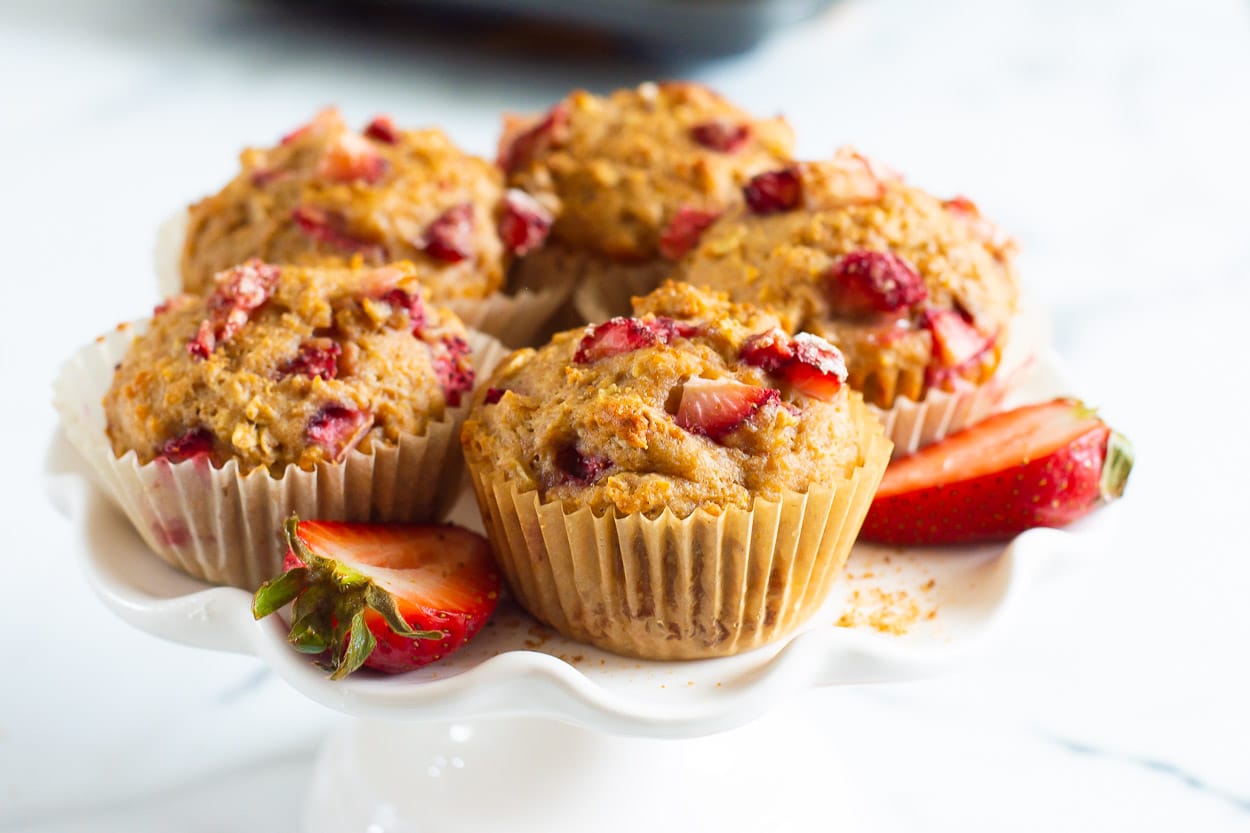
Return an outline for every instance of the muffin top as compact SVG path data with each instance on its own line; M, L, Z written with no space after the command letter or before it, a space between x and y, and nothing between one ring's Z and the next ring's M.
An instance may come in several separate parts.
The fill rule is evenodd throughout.
M510 253L523 254L541 245L552 220L542 207L519 191L504 193L500 172L489 162L461 151L439 129L399 130L387 116L376 117L361 133L348 128L337 110L329 108L270 148L247 148L240 156L242 170L222 191L191 206L181 262L184 289L194 293L208 290L216 273L254 256L271 263L336 266L358 257L371 266L407 259L413 263L432 301L484 297L502 287Z
M133 449L142 464L162 457L174 463L204 454L217 467L234 458L243 472L262 466L277 476L290 464L310 470L316 463L341 461L352 447L368 454L378 444L395 445L402 434L420 434L471 391L474 377L464 328L453 314L425 303L415 268L408 264L358 270L268 265L255 259L218 274L212 291L202 296L178 295L158 307L147 331L135 339L119 366L104 400L108 436L118 457Z
M692 245L699 230L730 205L740 202L740 186L754 173L777 167L791 157L793 134L782 118L758 120L699 84L650 83L601 97L577 90L536 120L513 119L505 127L498 159L511 184L535 195L557 214L552 235L565 245L615 259L637 262L662 257L677 259Z
M678 271L689 282L727 292L733 300L763 305L776 313L788 331L807 330L837 343L846 355L850 384L874 404L889 408L897 395L919 400L931 386L949 389L985 381L995 370L1018 293L1013 264L1014 246L965 197L944 201L908 184L850 149L841 149L831 161L795 164L759 175L744 187L745 204L707 228Z
M749 508L755 496L778 500L783 490L801 491L842 480L862 463L865 423L857 398L841 383L846 373L839 352L822 339L806 334L790 337L782 332L775 317L672 281L634 303L635 316L558 334L544 348L519 350L503 363L479 394L461 435L470 463L489 465L524 491L537 489L542 500L561 500L567 508L589 506L597 515L610 510L656 517L667 509L682 518L701 508L716 514L731 506Z

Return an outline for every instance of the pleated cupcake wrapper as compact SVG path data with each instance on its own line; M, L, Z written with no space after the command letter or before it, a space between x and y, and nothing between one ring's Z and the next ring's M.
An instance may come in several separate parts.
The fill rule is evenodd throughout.
M920 401L897 395L891 408L870 407L884 425L886 435L894 444L893 457L898 458L907 455L976 423L995 413L1031 361L1032 345L1029 339L1013 333L1006 341L997 367L989 379L981 384L951 391L931 387Z
M459 430L470 405L450 409L421 435L404 435L396 447L377 444L370 454L352 450L341 463L322 463L309 472L292 465L278 478L262 468L243 474L233 459L218 470L202 458L173 463L160 459L142 465L133 450L117 458L108 439L102 400L132 339L147 329L147 320L124 326L82 349L65 364L55 385L55 403L69 440L89 463L96 482L126 515L151 549L172 565L205 581L252 589L279 572L285 549L280 539L282 521L293 512L306 519L404 522L441 520L463 487L463 457L458 447ZM491 337L470 330L471 358L480 381L509 352Z
M506 345L517 347L532 344L547 323L567 300L572 286L567 282L547 281L541 285L523 289L511 295L499 293L480 299L461 298L431 301L454 311L466 326L494 337ZM154 255L158 289L163 299L183 292L180 261L188 220L187 212L181 211L167 219L159 228Z
M632 315L631 297L648 294L673 272L674 264L667 261L657 260L635 263L616 261L597 255L568 248L557 242L551 242L542 249L528 256L517 265L516 275L519 286L540 285L551 276L559 276L564 285L573 288L570 305L573 315L564 315L565 322L575 318L574 323L598 323L615 316Z
M567 636L618 653L649 659L684 659L730 655L768 644L790 633L820 607L849 553L889 459L890 447L878 423L856 397L854 401L864 460L847 479L802 493L785 492L777 502L757 498L750 510L733 507L716 516L701 510L684 519L667 512L652 520L640 514L596 516L588 507L567 511L560 502L542 502L536 491L522 491L486 464L469 461L469 473L492 545L516 598L536 617Z

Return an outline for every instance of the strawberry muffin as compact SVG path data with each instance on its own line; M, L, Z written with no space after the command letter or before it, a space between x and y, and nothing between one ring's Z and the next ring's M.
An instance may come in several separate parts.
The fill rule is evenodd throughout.
M648 292L669 274L674 263L697 241L699 232L724 211L741 202L741 188L752 175L782 166L791 156L793 136L783 119L757 119L699 84L672 82L619 90L604 98L576 90L537 120L510 120L500 144L499 161L509 184L533 195L556 215L550 244L517 267L522 282L553 274L565 276L577 285L575 302L580 313L593 320L628 312L630 295Z
M619 652L649 658L687 658L731 654L769 642L789 632L819 606L846 557L889 455L889 443L858 395L843 384L846 372L840 351L816 335L783 333L775 317L671 281L634 304L634 315L558 334L546 347L515 352L486 383L462 431L465 454L492 543L517 596L534 615L567 635Z
M214 274L254 256L270 263L335 266L354 264L372 266L399 261L411 262L431 301L452 304L475 326L473 311L502 292L510 261L542 248L553 220L547 209L518 189L505 190L499 170L485 160L463 152L437 129L401 130L387 116L378 116L359 132L349 127L336 109L327 109L270 148L248 148L241 153L241 172L220 192L197 202L189 208L180 261L182 289L198 293L210 290ZM543 310L526 310L531 318Z
M461 462L455 443L479 369L489 359L494 341L465 329L454 314L427 303L414 266L393 265L369 270L269 265L255 259L220 273L207 294L177 296L159 306L151 322L118 345L111 385L103 397L103 431L110 447L97 465L154 550L201 578L253 587L278 571L281 549L275 545L282 520L292 512L325 520L427 521L437 518L458 482Z
M933 390L955 392L988 383L998 367L1019 294L1013 264L1014 246L966 199L939 200L850 150L843 149L830 161L787 165L756 176L743 187L744 203L707 229L683 262L680 275L693 284L727 292L734 300L758 304L774 311L789 332L804 330L829 339L845 353L850 385L877 407L890 410L901 397L919 403Z

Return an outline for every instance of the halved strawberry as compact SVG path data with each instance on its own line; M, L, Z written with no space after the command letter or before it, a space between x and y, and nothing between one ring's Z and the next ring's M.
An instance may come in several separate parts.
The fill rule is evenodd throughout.
M893 253L869 250L857 250L839 257L829 270L826 281L827 295L832 306L839 315L861 316L884 312L891 312L923 302L928 296L927 286L921 276L910 263Z
M496 607L501 586L488 543L482 536L452 525L393 525L299 520L293 516L283 525L288 549L282 575L262 585L253 598L253 614L259 620L294 602L288 640L300 652L326 655L332 679L340 679L364 666L388 673L400 673L427 665L454 652L478 631Z
M746 384L730 379L717 380L694 378L686 382L682 389L675 418L678 425L691 433L704 435L718 442L757 413L767 404L781 402L778 390Z
M799 166L792 165L781 169L762 173L751 178L743 188L744 199L752 212L758 214L770 214L789 210L797 207L802 198L802 182Z
M961 544L1003 540L1035 526L1059 527L1075 521L1099 505L1122 496L1134 460L1131 445L1078 400L1060 399L999 414L889 465L860 533L867 540L899 545Z
M689 206L683 206L678 209L661 235L659 241L659 250L662 256L671 260L678 260L698 243L703 231L720 217L721 212L707 211Z
M316 169L317 175L334 181L347 182L358 180L371 184L382 177L388 166L387 160L379 154L377 150L363 135L349 131L339 135L325 147Z
M428 255L444 262L455 263L471 257L473 253L473 204L466 202L446 210L427 227L422 243L422 248Z
M306 428L305 434L309 443L323 448L330 460L336 462L340 460L360 442L373 425L373 416L367 412L340 405L329 405L321 409L312 418Z
M542 247L550 231L553 221L553 215L544 206L526 192L519 189L508 189L504 195L503 212L498 225L499 234L507 249L516 256L523 256Z
M691 138L697 143L706 148L721 153L734 153L746 143L750 136L751 129L749 124L720 118L695 125L690 129Z

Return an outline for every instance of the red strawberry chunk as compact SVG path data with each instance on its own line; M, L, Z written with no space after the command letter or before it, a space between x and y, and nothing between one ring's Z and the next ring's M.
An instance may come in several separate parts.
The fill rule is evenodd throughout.
M565 477L567 481L572 481L585 485L595 482L606 470L612 467L612 461L606 457L582 454L575 446L570 444L560 449L556 454L555 463Z
M779 404L780 396L775 389L754 386L728 379L714 380L696 378L690 380L683 386L676 417L677 424L684 429L719 442L770 403Z
M262 188L272 183L282 180L290 175L290 171L280 168L261 168L253 171L250 177L251 183L258 188Z
M346 218L340 213L313 206L299 205L292 212L292 217L303 233L313 240L346 251L359 252L374 259L383 259L385 253L379 244L354 236L348 231Z
M659 248L661 254L671 260L678 260L694 247L698 243L703 231L721 216L721 212L703 210L689 206L682 206L674 215L660 237Z
M743 194L746 202L751 211L757 214L770 214L790 210L798 206L802 198L802 182L799 168L794 165L779 170L762 173L755 176L743 187Z
M575 363L584 364L657 344L667 344L677 337L690 337L699 331L697 325L664 317L647 320L636 318L617 317L597 325L589 326L573 357Z
M398 144L399 132L392 118L388 115L383 114L375 117L365 128L364 135L369 138L387 144L393 145Z
M227 341L247 323L251 312L264 304L273 292L280 276L279 268L254 258L216 276L216 287L207 299L208 318L202 321L195 336L188 344L188 351L197 359L207 359L218 345Z
M747 364L761 368L770 373L776 373L791 362L796 355L789 336L776 328L749 337L741 349L740 358Z
M415 293L411 294L401 289L396 288L386 293L382 299L395 308L405 310L409 318L412 334L419 337L426 323L426 316L425 307L420 295Z
M509 189L505 194L503 204L503 213L498 226L500 236L508 250L518 256L523 256L541 247L547 238L553 223L553 216L543 205L524 191L517 189Z
M473 256L473 204L463 203L445 211L427 227L422 244L423 251L432 257L448 263L456 263Z
M381 156L370 142L360 134L352 132L344 132L326 146L318 162L317 175L340 183L359 180L372 184L382 177L388 166L387 160Z
M172 463L179 463L183 461L204 455L212 455L214 440L212 432L205 428L197 428L186 432L178 437L166 441L159 450L158 456L167 460Z
M830 269L826 279L826 288L830 302L838 314L850 316L863 316L883 312L891 312L920 303L927 299L928 293L924 280L911 264L893 253L868 250L852 251L836 260Z
M693 140L704 147L722 153L733 153L740 149L749 139L751 130L748 124L731 121L727 119L716 119L692 126L690 133Z
M464 339L452 336L444 338L434 349L433 366L449 406L456 407L461 404L463 394L472 390L475 379L475 372L468 359L471 349Z
M847 378L847 369L843 355L836 347L824 339L809 333L798 333L793 340L794 359L782 368L782 375L795 389L811 397L827 401L832 400Z
M933 338L935 359L942 365L949 368L959 367L977 358L992 346L994 339L983 334L967 321L959 311L944 309L929 309L924 312L921 324L930 330Z
M506 172L511 172L534 155L549 142L558 140L568 123L569 113L567 105L563 101L552 108L542 119L501 146L497 163Z
M496 404L502 399L505 389L495 387L491 387L486 390L484 398L484 404Z
M314 338L300 344L296 355L282 365L279 369L281 376L299 375L326 380L337 378L338 359L342 352L340 345L330 338Z
M329 405L321 409L310 421L306 429L306 437L309 443L323 448L331 461L338 462L353 448L357 445L373 425L372 414L349 407L340 405Z

